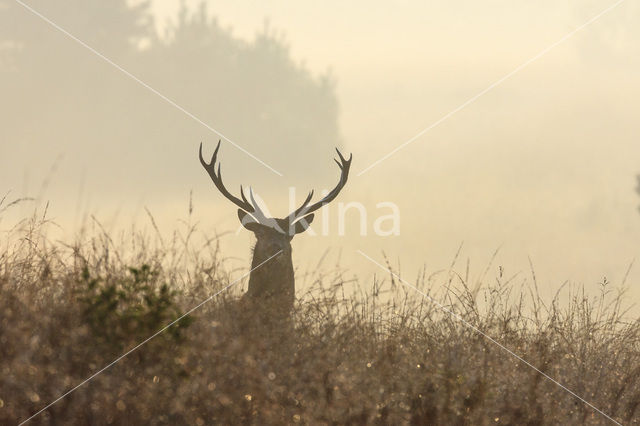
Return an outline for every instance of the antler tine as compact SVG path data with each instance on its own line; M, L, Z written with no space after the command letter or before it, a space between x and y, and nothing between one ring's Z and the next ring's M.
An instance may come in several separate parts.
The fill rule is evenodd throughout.
M293 213L290 214L290 219L295 219L301 211L305 210L305 209L311 200L313 196L314 192L312 189L308 194L305 200L300 207L296 209Z
M341 163L342 165L339 164L340 167L346 163L350 164L352 159L352 153L351 153L349 158L347 161L336 146L336 151L339 157L340 157ZM335 161L337 162L338 161L334 159L334 161Z
M244 202L248 204L249 204L249 202L245 196L242 185L240 185L240 194L243 201Z
M199 159L203 167L209 172L211 164L213 164L213 161L209 164L204 160L202 152L202 141L199 147Z
M240 208L248 212L252 213L254 210L250 203L245 198L241 188L241 192L242 200L232 195L225 187L222 180L221 171L221 164L217 163L217 172L216 169L216 164L218 152L222 141L219 141L213 154L210 163L207 163L204 159L202 153L202 143L200 144L199 151L199 158L201 163L210 176L213 182L220 192L228 199Z
M256 199L253 192L253 188L249 187L249 199L254 211L251 212L251 214L256 221L261 224L272 228L278 231L283 234L287 234L280 226L276 220L266 214L269 214L268 210L263 210L260 204Z
M340 161L334 159L341 171L340 179L335 188L319 201L308 207L309 203L313 194L312 190L303 204L297 209L289 215L289 221L292 223L296 221L298 217L312 212L335 199L347 182L349 172L352 158L352 153L347 161L337 148L336 148Z

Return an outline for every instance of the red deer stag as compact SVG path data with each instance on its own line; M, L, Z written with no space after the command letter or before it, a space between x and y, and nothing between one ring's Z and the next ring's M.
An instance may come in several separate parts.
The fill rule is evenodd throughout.
M200 144L199 157L201 163L210 176L219 191L239 208L237 212L240 221L245 228L254 233L256 240L251 268L257 268L251 272L247 292L243 298L255 307L267 305L274 306L278 316L288 317L293 306L295 294L295 287L291 240L297 234L305 231L314 219L313 212L335 199L347 182L352 156L347 161L336 148L340 161L334 159L341 171L340 179L336 187L320 200L310 205L313 194L313 189L300 207L293 211L285 218L275 218L267 217L256 202L251 189L249 189L249 201L245 196L242 186L240 188L240 199L233 195L226 189L222 181L219 162L216 169L217 154L220 147L219 141L209 164L204 160L202 154L202 144Z

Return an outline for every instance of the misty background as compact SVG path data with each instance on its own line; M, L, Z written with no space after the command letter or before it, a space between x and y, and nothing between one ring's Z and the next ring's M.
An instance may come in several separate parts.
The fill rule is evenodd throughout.
M350 215L346 237L337 237L337 206L330 207L331 236L300 235L294 241L294 264L302 270L312 269L328 248L331 268L337 259L366 284L371 274L385 275L356 253L357 248L378 259L383 250L409 280L425 265L429 274L447 268L462 242L461 269L469 258L472 276L480 278L495 250L500 248L488 277L499 271L529 279L530 258L542 289L552 292L567 279L595 292L604 278L620 284L631 262L640 255L640 198L634 189L640 166L640 33L633 19L640 10L636 2L623 3L373 169L357 177L359 172L607 7L607 1L535 2L402 2L393 6L361 1L313 5L281 0L273 4L159 1L146 2L66 0L55 3L33 0L29 5L283 174L277 175L224 140L220 153L225 184L236 193L240 183L254 187L277 216L288 213L287 188L295 185L300 198L310 189L332 188L340 174L332 159L336 146L355 155L350 180L337 202L359 201L367 207L368 236L360 236L356 214ZM36 197L36 205L50 202L49 214L61 227L61 234L72 235L93 214L111 230L137 222L148 226L147 207L162 229L171 230L187 213L191 190L197 219L206 230L236 231L236 208L218 193L196 158L200 141L209 155L220 137L15 2L2 0L0 6L0 193ZM380 201L396 202L401 212L401 234L396 237L373 236L372 221L390 211L375 209ZM249 266L250 234L233 232L222 237L223 247L239 266ZM627 277L634 301L640 297L638 264ZM0 229L33 210L32 202L2 219Z

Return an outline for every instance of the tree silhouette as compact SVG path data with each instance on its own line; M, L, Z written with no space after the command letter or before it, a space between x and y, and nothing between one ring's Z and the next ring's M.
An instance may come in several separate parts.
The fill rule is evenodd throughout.
M310 159L330 157L334 146L339 146L338 107L333 80L327 75L316 77L292 60L285 42L265 26L252 41L238 39L211 18L204 5L194 12L184 6L165 37L156 37L147 3L130 8L127 1L65 0L52 4L43 0L33 0L29 4L86 43L277 169L298 180L335 179L323 162ZM121 193L134 181L136 190L157 190L161 184L163 195L173 191L182 194L201 177L194 154L200 141L217 141L218 137L107 63L14 2L0 0L0 91L3 95L0 110L5 120L0 131L0 139L14 142L2 145L0 156L0 180L5 182L22 175L24 169L46 170L57 155L63 154L68 174L84 171L89 184L95 183L101 191ZM237 174L246 184L265 171L258 163L230 149L225 156L243 170Z
M44 0L31 0L28 4L56 24L80 38L90 46L117 61L122 60L124 55L133 53L140 42L153 36L153 20L148 9L148 1L131 7L126 0L111 0L107 2L101 2L94 0L61 0L54 3ZM20 64L20 71L32 77L42 74L42 70L35 67L45 62L51 67L62 61L71 53L78 50L78 46L64 35L17 3L9 0L0 0L0 38L5 46L12 46L15 61ZM90 55L76 55L75 59L90 58Z
M236 39L214 19L210 19L205 4L190 18L184 5L174 26L170 29L171 37L157 43L145 52L145 75L158 87L175 97L179 103L190 106L200 116L216 124L233 138L278 169L303 176L309 173L309 161L291 161L291 159L309 159L332 155L333 147L339 145L339 134L337 122L338 108L332 79L326 75L316 79L306 70L293 62L285 42L278 38L266 25L251 43ZM152 71L161 69L161 73Z

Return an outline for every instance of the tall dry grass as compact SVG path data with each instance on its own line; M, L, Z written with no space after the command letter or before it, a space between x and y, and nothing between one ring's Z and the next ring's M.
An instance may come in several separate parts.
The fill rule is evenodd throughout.
M31 420L32 424L448 424L608 424L606 418L429 301L419 297L392 276L369 284L347 281L341 271L321 269L305 277L309 290L298 296L294 317L289 323L269 323L237 302L238 290L224 292ZM169 239L134 231L111 236L95 221L71 243L48 240L46 215L35 215L3 234L0 256L0 424L18 424L230 282L231 275L216 239L204 235L188 221ZM471 283L468 273L457 274L454 267L442 274L418 277L417 286L461 317L621 423L640 424L640 322L624 314L624 295L603 281L601 295L589 297L577 287L567 287L548 302L537 293L535 282L518 284L499 273L488 282Z

